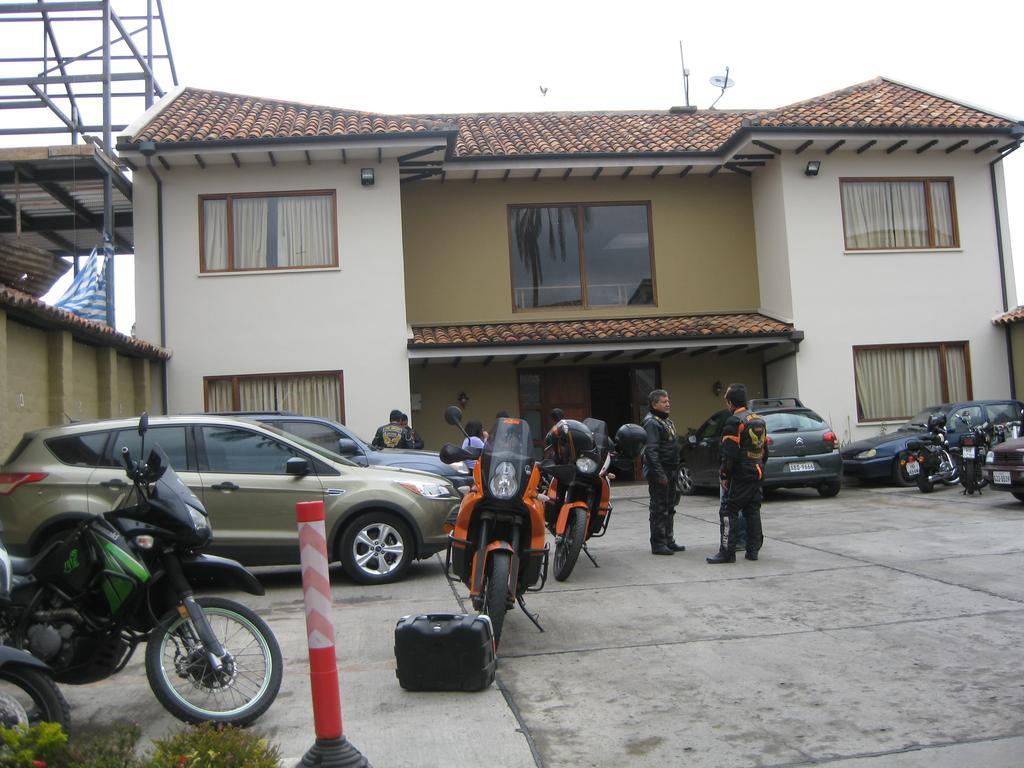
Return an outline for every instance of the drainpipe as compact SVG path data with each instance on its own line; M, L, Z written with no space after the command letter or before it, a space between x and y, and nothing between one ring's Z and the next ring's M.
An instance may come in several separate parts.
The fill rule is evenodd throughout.
M156 151L155 141L141 141L139 145L139 150L145 157L147 169L156 183L157 195L158 258L159 321L160 327L160 346L166 348L166 319L165 296L163 220L162 181L152 166L151 160ZM166 360L161 367L162 395L162 406L164 415L169 412L168 397L168 384Z
M1024 133L1024 126L1014 126L1014 135L1019 141L1008 150L989 163L990 176L997 243L997 251L999 262L1001 295L1003 312L1007 312L1009 308L1006 281L1006 271L998 190L995 169L995 165L1020 147L1020 136ZM1004 332L1009 372L1010 393L1013 398L1017 397L1012 344L1011 324L1005 324Z

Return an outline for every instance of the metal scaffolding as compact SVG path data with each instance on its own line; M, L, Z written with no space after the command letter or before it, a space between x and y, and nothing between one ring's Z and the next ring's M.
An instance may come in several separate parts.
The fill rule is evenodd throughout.
M121 16L114 10L115 0L38 0L34 2L0 2L0 138L9 146L12 136L38 137L50 134L67 135L72 146L84 142L92 145L98 158L85 169L58 150L50 155L60 156L49 168L34 155L31 160L10 153L0 168L0 231L34 231L54 255L74 257L76 273L80 247L66 236L68 224L98 233L107 254L132 251L130 211L131 187L113 152L113 135L127 126L114 123L114 112L134 118L166 93L157 73L178 85L162 0L117 0L117 5L128 12ZM102 182L102 199L93 193L79 194L78 172L94 175ZM113 259L108 259L108 320L113 325ZM40 198L48 201L53 211L38 203ZM25 214L36 201L35 212ZM123 209L128 202L128 220Z

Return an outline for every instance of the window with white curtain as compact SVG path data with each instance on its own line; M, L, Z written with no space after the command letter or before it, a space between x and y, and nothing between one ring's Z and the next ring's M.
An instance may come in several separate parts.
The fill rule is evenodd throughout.
M869 346L853 347L858 417L860 421L874 421L906 419L929 406L972 399L968 342L946 342L933 344Z
M343 373L339 371L322 372L204 377L205 411L212 412L247 411L253 412L284 411L344 422L343 389Z
M885 250L944 248L958 247L958 240L952 179L840 179L840 188L846 250Z
M253 270L296 269L337 265L335 193L330 190L291 193L265 194L237 194L200 196L201 238L201 272L227 272Z

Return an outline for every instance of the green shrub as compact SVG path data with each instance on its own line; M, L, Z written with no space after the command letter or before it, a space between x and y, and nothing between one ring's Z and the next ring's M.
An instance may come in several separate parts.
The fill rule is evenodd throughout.
M119 723L110 730L71 739L62 753L54 757L46 768L140 768L141 763L135 756L135 748L141 733L140 727L132 723Z
M0 768L46 768L64 752L68 740L60 725L53 723L42 723L28 728L21 726L10 728L0 726Z
M278 768L280 760L279 749L252 731L229 727L219 728L210 724L204 724L155 742L155 751L144 764L145 768L237 768L241 766L248 768Z

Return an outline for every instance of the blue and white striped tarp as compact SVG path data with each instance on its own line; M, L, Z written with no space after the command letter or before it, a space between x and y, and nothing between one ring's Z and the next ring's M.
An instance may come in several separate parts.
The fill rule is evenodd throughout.
M107 323L106 282L104 273L105 257L94 248L86 264L79 272L65 293L54 306L71 312L85 319Z

